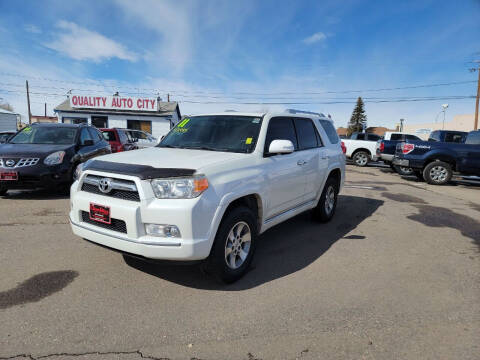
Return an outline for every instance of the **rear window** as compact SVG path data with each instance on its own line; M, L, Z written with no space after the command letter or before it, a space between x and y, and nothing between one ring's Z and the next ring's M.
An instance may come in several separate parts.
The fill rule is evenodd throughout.
M480 131L473 131L468 134L468 135L465 142L467 144L476 145L480 145Z
M102 131L103 138L107 141L112 142L117 141L115 135L116 134L112 131Z
M440 136L440 132L436 131L435 131L431 133L429 137L428 141L436 142L441 141Z
M299 149L301 150L314 148L318 146L318 141L316 133L312 120L309 119L295 118L294 123L295 121L295 127L297 132L297 136L299 144Z
M445 142L462 143L464 140L464 138L462 134L454 133L446 133L445 136Z
M323 128L324 129L331 144L336 144L339 142L339 138L337 133L331 121L325 120L319 120L320 123Z
M403 134L391 134L390 140L395 141L399 140L403 140Z

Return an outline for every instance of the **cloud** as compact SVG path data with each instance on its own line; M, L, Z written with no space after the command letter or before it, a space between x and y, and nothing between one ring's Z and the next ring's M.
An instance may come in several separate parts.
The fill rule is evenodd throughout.
M322 32L317 32L306 38L302 40L305 44L309 45L322 41L323 41L328 37Z
M37 34L43 33L42 32L42 30L38 27L35 25L31 24L27 24L24 26L24 30L30 33Z
M56 34L56 40L43 45L76 60L87 60L99 62L113 58L117 58L129 61L135 61L138 59L137 55L131 52L121 44L98 33L81 27L74 23L61 20L56 26L63 32Z

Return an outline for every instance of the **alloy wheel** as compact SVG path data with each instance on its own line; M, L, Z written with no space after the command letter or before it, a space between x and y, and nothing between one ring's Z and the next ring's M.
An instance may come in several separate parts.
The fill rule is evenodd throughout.
M237 269L243 265L247 258L249 254L251 245L251 232L250 228L246 222L241 221L235 224L230 231L228 235L227 240L225 244L225 260L228 267L232 269Z

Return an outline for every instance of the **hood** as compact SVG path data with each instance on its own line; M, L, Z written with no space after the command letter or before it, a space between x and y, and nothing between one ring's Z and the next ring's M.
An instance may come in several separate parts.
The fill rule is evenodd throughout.
M243 158L248 154L198 150L163 148L153 147L145 149L130 151L106 155L100 157L95 159L104 161L149 166L156 168L178 168L199 170L204 167Z
M25 157L37 157L41 158L50 154L54 152L59 151L66 150L74 146L73 144L69 145L61 145L39 144L15 144L7 143L5 144L0 144L0 158L9 157L16 157L20 156Z

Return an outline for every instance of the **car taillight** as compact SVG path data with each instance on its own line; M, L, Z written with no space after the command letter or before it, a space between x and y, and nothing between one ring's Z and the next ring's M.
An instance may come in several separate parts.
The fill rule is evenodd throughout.
M117 152L121 152L125 151L125 149L123 145L121 144L117 146Z
M401 145L401 149L403 154L407 154L413 151L415 147L415 145L410 143L402 143Z
M346 147L343 141L341 141L341 145L342 151L345 155L347 149L346 148Z
M380 152L384 152L384 150L385 146L383 141L380 142L379 150Z

